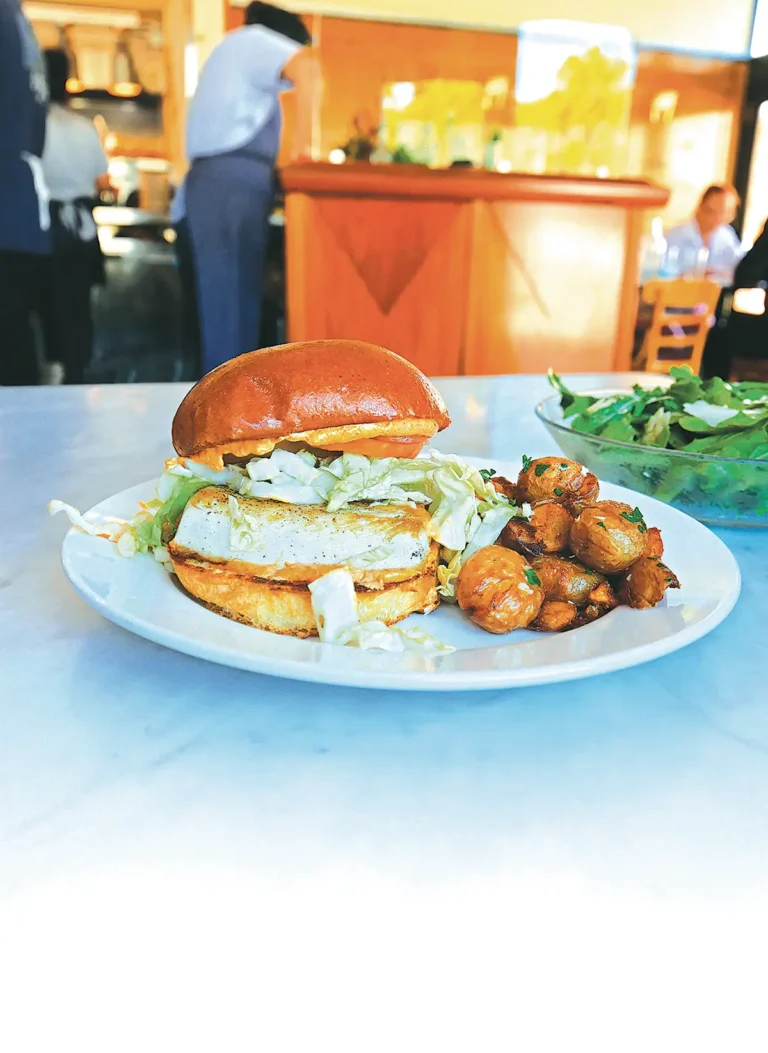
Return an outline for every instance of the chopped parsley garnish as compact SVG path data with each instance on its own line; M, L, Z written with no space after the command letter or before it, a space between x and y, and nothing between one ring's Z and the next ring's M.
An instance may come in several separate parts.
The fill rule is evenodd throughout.
M559 497L563 496L564 491L561 489L555 486L554 491L555 495Z
M643 523L643 516L639 508L635 507L631 513L621 512L621 517L626 519L629 523Z
M534 569L528 566L525 570L525 576L528 583L533 586L541 586L541 581Z
M566 463L560 463L560 468L566 470L564 469L568 469L569 465Z
M489 482L492 477L497 474L494 469L480 469L479 473L485 483Z
M604 522L600 520L597 522L597 526L598 526L604 530L608 530L607 529Z
M536 465L535 472L535 477L541 477L549 468L551 466L545 463L540 463Z
M522 467L523 471L528 471L532 463L532 459L526 455L523 455L522 460Z

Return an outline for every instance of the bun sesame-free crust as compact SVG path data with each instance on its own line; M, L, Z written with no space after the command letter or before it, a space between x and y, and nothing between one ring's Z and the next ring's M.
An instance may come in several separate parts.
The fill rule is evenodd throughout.
M172 442L178 454L219 467L225 458L265 455L281 442L298 442L343 450L346 443L377 439L407 442L430 437L451 422L444 404L434 386L413 364L385 348L354 340L318 340L258 350L228 361L203 377L181 402L172 425Z

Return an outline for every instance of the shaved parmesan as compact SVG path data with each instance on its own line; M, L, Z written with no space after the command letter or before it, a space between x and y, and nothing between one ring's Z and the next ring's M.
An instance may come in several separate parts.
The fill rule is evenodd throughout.
M703 400L698 400L694 402L682 404L686 413L703 421L711 427L715 427L727 420L739 414L740 410L724 406L714 405Z

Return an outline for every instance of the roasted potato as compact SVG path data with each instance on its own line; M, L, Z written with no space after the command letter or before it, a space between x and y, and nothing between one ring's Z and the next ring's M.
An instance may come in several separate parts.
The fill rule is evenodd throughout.
M637 609L645 609L656 606L663 598L668 588L680 589L680 582L674 573L659 558L643 556L626 571L617 582L617 594L620 602Z
M528 626L538 614L544 600L544 593L537 575L526 560L518 553L498 545L492 545L479 550L468 558L462 567L457 580L456 595L459 605L477 625L490 632L500 634Z
M496 491L504 496L512 503L518 503L517 493L517 489L516 485L506 478L502 476L494 476L491 480L492 484Z
M502 545L515 551L530 559L545 553L546 547L543 541L539 539L532 523L523 517L515 517L508 522L502 531L498 541Z
M598 619L608 612L609 609L594 603L589 603L579 610L577 618L572 628L584 626Z
M562 552L568 547L570 532L574 519L568 509L559 503L548 501L536 505L532 510L530 521L533 528L535 540L543 545L543 552L547 554Z
M654 558L659 559L663 556L664 548L660 530L656 527L649 527L647 532L648 540L643 555L647 558Z
M589 594L588 603L603 608L607 611L618 605L618 600L615 593L608 581L603 581Z
M587 506L576 518L570 531L570 547L573 554L587 566L605 574L617 574L627 569L643 555L648 541L648 530L638 509L632 509L629 505L613 501L603 501Z
M604 582L602 576L574 559L553 555L543 555L532 560L532 565L542 583L545 601L569 602L578 607L585 605L589 600L590 595Z
M499 542L529 558L534 558L540 555L559 552L567 548L573 517L565 507L554 502L543 502L533 508L530 520L520 517L516 517L509 521L500 535Z
M518 501L535 505L545 500L564 504L578 512L586 505L597 501L599 492L598 480L580 464L561 457L546 457L533 460L524 459L524 469L520 472L517 482Z
M557 632L573 627L577 620L579 613L577 608L573 603L565 601L545 601L542 606L536 619L531 623L530 628L541 632Z

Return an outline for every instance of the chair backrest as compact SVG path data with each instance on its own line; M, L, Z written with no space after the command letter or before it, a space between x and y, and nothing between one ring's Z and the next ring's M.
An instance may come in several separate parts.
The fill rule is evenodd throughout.
M704 346L721 290L717 283L706 279L682 279L671 280L654 279L646 283L643 289L643 299L654 306L652 322L645 336L642 350L646 370L665 374L673 366L686 365L699 374Z

